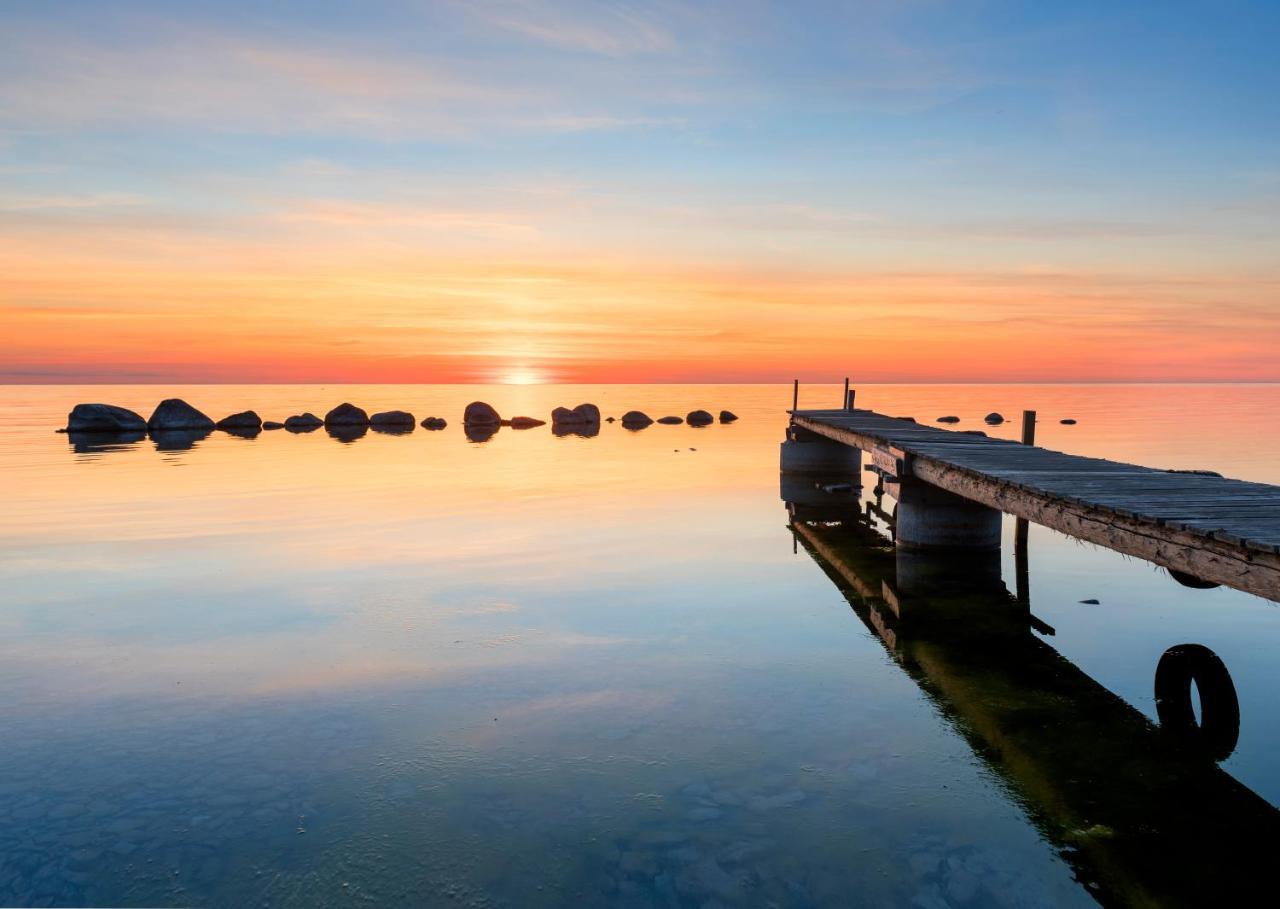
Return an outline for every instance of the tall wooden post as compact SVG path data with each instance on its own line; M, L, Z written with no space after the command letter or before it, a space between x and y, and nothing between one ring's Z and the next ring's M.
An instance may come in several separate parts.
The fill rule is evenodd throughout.
M1019 603L1029 608L1029 571L1028 548L1029 523L1026 519L1018 518L1015 523L1014 553L1015 557L1016 598ZM1035 437L1036 410L1023 410L1021 444L1034 445Z
M798 409L798 394L799 382L796 378L793 383L793 405L792 410L793 412Z
M851 411L855 409L854 405L856 394L856 389L848 389L846 395L846 410Z
M846 376L844 380L844 390L842 396L842 409L848 409L849 385L849 377Z

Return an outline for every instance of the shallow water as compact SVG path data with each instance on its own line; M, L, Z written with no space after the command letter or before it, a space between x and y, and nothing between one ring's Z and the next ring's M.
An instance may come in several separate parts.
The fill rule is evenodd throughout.
M1126 901L1103 833L1081 845L1041 786L1056 782L1059 754L1000 755L983 718L920 659L893 652L789 528L776 468L792 389L772 386L513 387L297 386L154 388L0 388L0 468L7 479L0 607L0 905L782 905L1059 906ZM1226 589L1188 590L1153 566L1031 527L1030 613L1056 633L1040 639L1140 717L1157 720L1151 679L1162 654L1177 643L1204 644L1228 667L1240 703L1239 741L1219 767L1270 806L1280 804L1280 733L1272 695L1280 682L1280 617L1274 603ZM1062 450L1280 484L1280 387L1261 386L861 386L858 405L925 420L955 412L973 429L987 411L1039 410L1038 443ZM448 430L337 441L324 433L267 432L252 440L215 433L185 448L140 441L83 452L53 432L76 401L109 401L146 413L165 395L180 395L216 418L250 406L270 420L351 400L370 411L397 408L450 419ZM593 400L607 413L734 409L741 421L699 429L656 425L636 434L609 424L594 439L504 428L484 444L467 441L459 424L463 405L478 397L515 416ZM801 406L834 406L839 388L802 388ZM1013 590L1012 525L1006 527L1002 577ZM1015 437L1016 419L992 433Z

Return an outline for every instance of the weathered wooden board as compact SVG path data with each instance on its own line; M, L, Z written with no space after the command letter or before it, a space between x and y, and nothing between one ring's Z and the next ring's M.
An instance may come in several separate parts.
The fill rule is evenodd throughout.
M863 410L794 411L793 424L825 437L872 452L874 464L888 468L899 451L906 454L906 474L1005 512L1160 565L1280 601L1280 487L1195 473L1178 472L1068 454L1008 441L922 425Z

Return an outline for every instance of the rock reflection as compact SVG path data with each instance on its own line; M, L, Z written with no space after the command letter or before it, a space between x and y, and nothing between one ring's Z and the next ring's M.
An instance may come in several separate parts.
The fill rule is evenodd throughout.
M139 430L124 432L67 432L67 439L73 450L79 454L101 453L125 450L135 445L146 437L146 431Z
M1166 653L1155 676L1162 724L1157 726L1038 638L1032 629L1046 629L1000 580L998 558L928 556L895 548L855 506L836 517L831 507L800 501L788 503L795 538L843 592L856 615L880 639L900 666L937 702L982 759L1018 791L1042 828L1102 904L1179 906L1243 905L1271 886L1271 854L1280 837L1280 812L1212 762L1229 755L1239 731L1238 703L1225 666L1205 647L1184 644ZM1193 680L1201 694L1202 720L1197 724L1189 695Z
M150 436L156 450L164 452L183 451L192 449L212 433L212 429L196 429L186 430L176 429L174 430L151 430Z
M552 433L558 437L564 437L575 436L585 438L590 438L598 436L600 432L600 423L588 423L552 424Z
M351 424L353 425L334 424L324 426L330 438L344 444L350 444L364 437L368 431L368 425Z
M483 443L488 441L500 430L500 424L495 423L491 424L481 423L464 424L464 432L467 439L474 443Z

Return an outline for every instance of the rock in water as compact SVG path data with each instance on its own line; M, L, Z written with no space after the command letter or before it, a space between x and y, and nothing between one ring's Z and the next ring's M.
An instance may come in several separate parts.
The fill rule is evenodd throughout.
M327 413L324 420L325 426L367 426L370 422L369 416L364 410L349 403L342 403Z
M708 412L704 410L695 410L688 413L686 417L687 422L693 426L705 426L714 422L713 416Z
M583 403L572 409L561 407L556 408L552 413L552 424L598 424L601 420L599 409L595 404Z
M134 432L147 429L146 421L138 414L125 408L101 403L82 403L75 406L68 416L67 432L108 432L113 433Z
M513 418L505 424L517 429L527 429L545 425L545 421L539 420L535 418L524 416L518 416Z
M265 430L277 430L285 428L285 424L277 421L264 421L261 427Z
M637 410L627 411L620 420L625 428L634 429L638 429L646 427L652 424L655 421L645 413Z
M660 418L656 421L660 424L671 425L676 425L684 423L684 419L678 416L665 416Z
M154 430L212 430L215 424L213 420L181 399L166 399L159 404L148 421L148 428Z
M1076 425L1078 420L1070 418L1066 418L1059 421L1063 425Z
M719 420L722 424L734 422L739 419L737 415L730 411L726 410L721 410L719 413Z
M942 423L954 424L960 422L959 416L949 415L937 418L937 422Z
M296 432L309 432L318 429L324 422L317 416L309 412L302 413L304 414L291 416L284 421L284 428Z
M998 425L1003 423L1006 419L999 412L991 412L984 419L987 424L992 425Z
M421 424L423 428L430 430L440 430L446 428L447 422L444 418L432 417L428 417L423 420Z
M369 419L370 424L374 426L415 426L416 422L414 415L404 411L387 411L373 414Z
M262 428L262 419L252 410L230 415L217 422L215 427L220 430L254 430Z
M484 402L473 402L466 407L464 414L464 424L480 426L497 425L501 424L501 418L497 411L490 405Z

